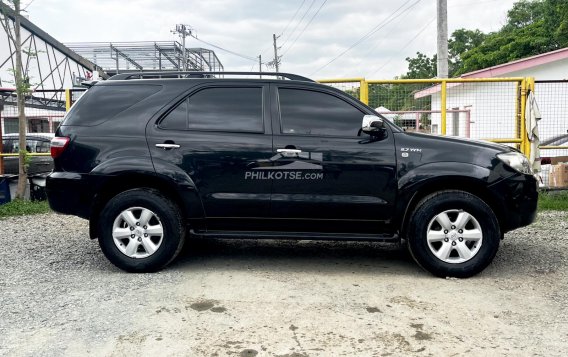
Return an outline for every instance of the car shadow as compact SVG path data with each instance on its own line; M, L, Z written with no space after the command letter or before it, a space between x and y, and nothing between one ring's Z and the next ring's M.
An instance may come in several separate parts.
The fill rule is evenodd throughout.
M273 270L284 271L343 272L352 273L387 272L414 275L430 275L419 268L406 249L398 244L372 242L275 240L271 239L222 239L208 238L206 239L192 239L187 242L182 252L169 268L174 269L197 269L230 268L236 270Z

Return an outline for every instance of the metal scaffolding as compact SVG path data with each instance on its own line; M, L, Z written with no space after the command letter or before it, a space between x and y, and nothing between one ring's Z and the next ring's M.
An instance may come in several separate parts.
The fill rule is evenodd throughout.
M22 49L22 58L24 75L30 83L32 91L41 90L50 90L70 88L91 75L93 71L101 70L96 65L72 51L40 28L24 17L21 17ZM8 35L5 31L0 31L0 87L9 88L14 87L13 70L15 66L15 48ZM7 18L10 31L14 31L14 13L12 9L0 2L0 13ZM108 78L104 73L100 73L103 78Z
M110 75L121 73L145 71L181 71L184 67L184 60L188 70L223 72L224 68L214 51L203 48L185 48L185 55L181 44L176 41L162 41L156 42L144 41L142 42L105 42L71 43L65 44L73 51L83 57L88 59L96 65L103 68L106 73Z

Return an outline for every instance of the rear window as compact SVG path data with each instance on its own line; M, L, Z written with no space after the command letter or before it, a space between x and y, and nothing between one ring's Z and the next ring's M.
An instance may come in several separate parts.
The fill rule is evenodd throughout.
M174 130L197 130L239 132L254 132L259 133L263 132L263 96L261 87L212 87L203 89L193 94L182 102L160 122L160 128Z
M95 126L114 117L125 110L159 91L162 87L158 85L126 85L106 86L95 86L88 90L72 107L62 125L89 126Z

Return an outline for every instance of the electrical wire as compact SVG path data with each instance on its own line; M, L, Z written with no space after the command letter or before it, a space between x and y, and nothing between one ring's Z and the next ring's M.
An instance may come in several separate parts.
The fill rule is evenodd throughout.
M193 35L190 36L195 39L210 46L218 49L231 54L248 60L257 62L258 58L253 57L241 54L224 48L206 41L200 39Z
M31 5L32 5L32 3L36 0L31 0L28 4L23 7L24 8L20 10L24 11L28 9L27 8Z
M302 0L301 4L300 5L297 9L296 11L292 17L288 22L284 29L282 30L279 36L282 36L286 30L287 30L289 26L295 18L306 1L307 0Z
M397 57L425 31L432 23L433 21L437 19L434 17L410 40L401 48L395 56L390 56L390 58L383 65L379 67L375 70L371 72L371 76L383 69L387 65L392 61L393 57Z
M384 20L376 26L355 42L350 46L324 65L319 68L315 71L309 75L312 76L334 62L355 47L370 37L390 23L405 13L418 4L421 0L417 0L408 7L400 12L399 11L405 6L413 0L408 0L398 8L390 15Z
M296 42L302 35L309 26L325 4L326 4L327 0L324 0L320 6L303 29L302 30L299 35L295 38L293 42L282 54L283 55L284 55L294 46Z
M316 0L312 0L308 8L300 19L295 25L293 29L283 42L280 47L282 47L288 42L291 37L295 32L298 27L302 22L313 6Z
M395 26L402 23L407 19L404 17L398 19L398 21L391 23L393 26L390 30L383 35L382 38L387 39L391 38L392 34L399 30L397 26ZM381 42L382 41L376 41L374 44L369 47L361 57L367 57L373 53L377 47ZM407 13L407 17L411 12L411 11ZM416 9L415 7L414 10Z

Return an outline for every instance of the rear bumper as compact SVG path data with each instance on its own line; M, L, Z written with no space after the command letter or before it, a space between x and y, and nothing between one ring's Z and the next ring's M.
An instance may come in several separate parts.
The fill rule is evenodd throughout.
M82 218L88 219L91 211L94 200L94 189L92 180L90 180L89 175L84 175L76 173L64 172L53 172L46 177L46 192L49 204L51 209L59 213L78 216Z
M533 175L516 174L506 179L502 180L495 184L489 187L495 196L501 198L503 214L502 225L502 234L512 230L529 225L536 219L538 198L538 183Z

